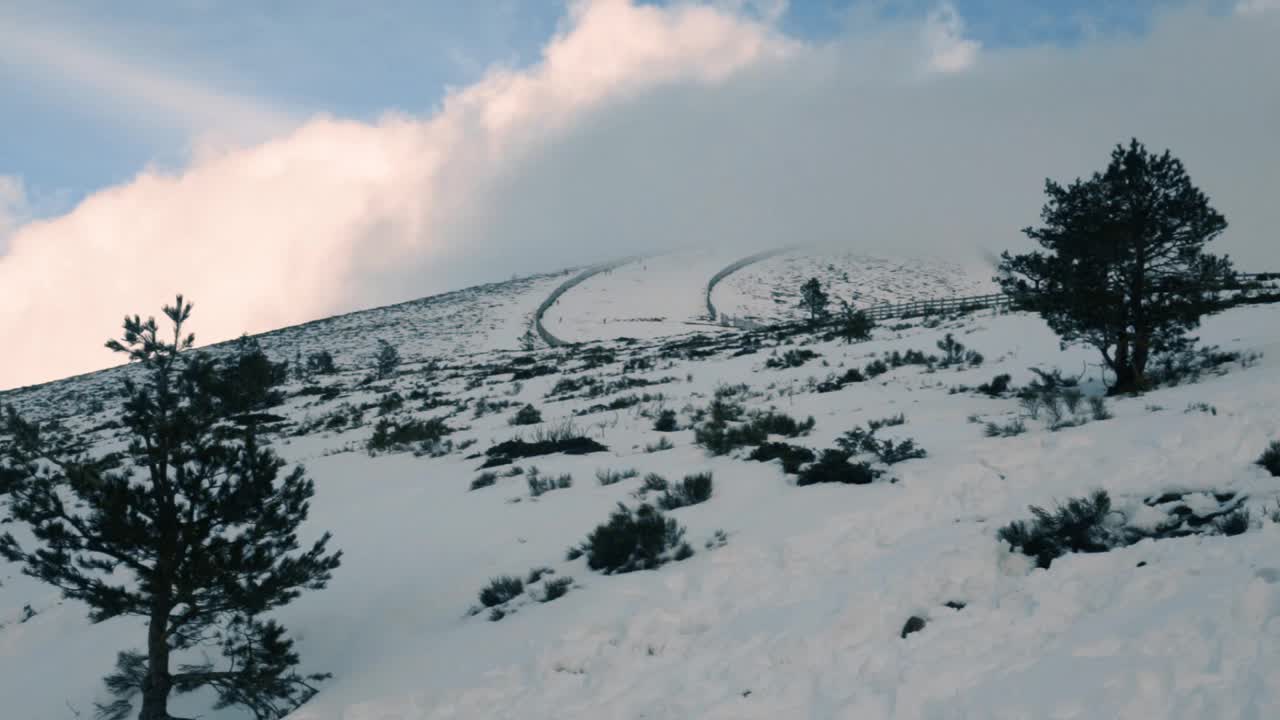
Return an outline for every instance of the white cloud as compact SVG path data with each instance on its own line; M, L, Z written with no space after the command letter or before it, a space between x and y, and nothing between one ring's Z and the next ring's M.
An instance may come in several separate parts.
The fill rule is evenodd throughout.
M1280 96L1257 81L1258 68L1280 66L1280 15L1217 18L1197 9L1160 16L1148 36L1059 48L983 49L982 63L920 82L918 69L935 55L919 41L929 24L899 22L816 48L788 41L757 17L705 6L635 6L623 0L578 2L537 63L526 69L494 68L475 84L455 91L430 118L390 116L373 125L322 117L267 143L241 149L210 147L180 174L146 173L127 184L96 193L66 216L25 226L13 236L10 255L0 259L0 337L41 337L6 351L0 386L17 385L102 366L113 359L95 351L127 312L152 312L179 290L196 300L199 339L210 341L361 307L656 246L732 242L748 247L823 240L870 251L956 253L1018 244L1017 228L1035 221L1045 175L1065 180L1100 168L1111 144L1136 134L1155 148L1171 147L1233 225L1221 244L1249 268L1280 269L1280 250L1265 241L1280 218L1271 194L1280 183L1280 151L1270 124L1280 113Z
M960 72L969 68L974 64L981 48L981 43L964 37L964 21L954 6L949 2L940 3L928 16L922 33L929 52L928 59L928 67L934 71L944 73Z
M27 202L24 185L19 177L0 175L0 257L4 254L9 236L25 221L28 213Z

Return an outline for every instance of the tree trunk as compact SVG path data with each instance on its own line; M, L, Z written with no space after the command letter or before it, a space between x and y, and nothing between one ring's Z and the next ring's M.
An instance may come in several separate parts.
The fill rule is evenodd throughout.
M169 671L169 660L170 650L165 633L168 621L169 609L167 602L156 602L153 606L148 629L148 665L142 688L142 707L138 720L171 720L166 707L172 683Z
M1150 338L1148 333L1139 333L1135 339L1132 359L1134 390L1146 390L1145 370L1150 356Z

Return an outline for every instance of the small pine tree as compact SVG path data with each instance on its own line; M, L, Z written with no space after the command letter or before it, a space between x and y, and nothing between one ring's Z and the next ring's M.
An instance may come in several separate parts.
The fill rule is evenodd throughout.
M829 316L828 304L829 299L818 278L814 277L802 284L800 295L800 308L808 313L810 324L816 324Z
M172 339L163 338L154 319L125 318L123 339L108 342L108 348L125 354L144 368L144 381L125 380L122 422L133 437L125 455L89 458L82 448L53 439L8 410L6 464L16 472L7 503L11 519L27 526L35 546L23 546L13 534L0 535L0 556L22 567L23 572L61 590L65 597L85 602L95 623L122 615L146 618L146 650L119 653L116 672L105 679L115 701L98 707L100 718L124 720L141 694L140 720L168 720L169 694L210 687L217 693L217 707L246 706L259 720L281 718L311 697L322 675L301 676L294 671L299 659L282 627L262 615L289 603L304 590L324 588L342 553L327 553L328 533L300 553L296 532L307 516L314 487L300 466L281 477L284 462L262 443L253 424L227 428L226 369L191 349L195 336L181 334L192 307L179 296L175 305L163 308L173 325ZM227 668L218 670L210 661L171 667L183 651L220 651Z
M397 349L390 343L383 339L377 339L379 349L375 356L376 374L379 379L386 379L392 376L400 363L401 359Z
M851 305L842 301L842 306L836 333L847 343L852 343L869 339L876 323L864 310L856 309Z

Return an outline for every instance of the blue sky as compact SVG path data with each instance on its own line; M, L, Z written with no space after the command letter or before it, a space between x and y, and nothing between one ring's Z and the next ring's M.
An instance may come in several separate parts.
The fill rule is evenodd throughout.
M564 16L565 4L551 0L509 0L393 2L218 2L214 0L140 0L136 2L10 0L0 12L0 23L50 32L61 42L78 45L267 106L299 120L320 112L368 121L389 110L425 115L439 102L447 87L473 83L493 63L521 66L533 62ZM171 166L183 163L192 132L162 119L147 123L128 110L108 110L82 80L66 77L57 69L24 61L16 51L0 51L0 87L5 98L4 132L0 134L0 174L22 178L35 215L59 213L95 189L127 180L147 165ZM953 5L966 24L966 34L989 48L1047 43L1069 45L1095 35L1144 33L1152 12L1172 3L1159 0L954 0ZM915 19L929 14L939 3L923 0L791 0L778 24L789 35L818 43L882 20Z

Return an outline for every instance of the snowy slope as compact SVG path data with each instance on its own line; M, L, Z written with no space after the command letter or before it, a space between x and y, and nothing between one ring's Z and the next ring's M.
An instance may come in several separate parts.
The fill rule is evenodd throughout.
M292 419L275 446L290 461L304 463L317 485L308 531L332 530L345 559L328 590L308 594L278 614L298 638L305 669L336 675L296 719L357 720L448 718L1265 718L1280 704L1280 526L1263 512L1280 504L1280 481L1252 464L1280 424L1280 306L1258 306L1208 317L1200 334L1206 343L1262 356L1191 383L1109 402L1115 417L1053 432L1030 418L1026 435L987 439L977 421L1013 419L1018 401L950 390L1010 372L1016 386L1033 379L1028 366L1058 367L1100 392L1094 355L1081 349L1059 350L1056 338L1032 315L983 313L939 323L908 323L853 346L801 337L751 354L736 332L699 346L651 340L597 344L616 357L591 360L575 349L542 350L528 356L556 372L513 383L514 354L498 350L409 367L391 383L360 387L361 367L321 381L340 389L333 400L295 394L277 412ZM117 619L91 627L82 608L0 564L0 691L7 719L88 717L116 651L140 644L139 622ZM721 385L748 383L745 405L816 418L813 433L791 441L820 451L857 424L903 412L907 424L886 429L889 438L913 438L929 455L893 466L896 482L799 487L774 464L707 455L688 428L665 434L676 447L651 454L653 411L678 409L682 428ZM1026 507L1081 495L1097 487L1109 490L1118 509L1137 517L1146 498L1176 489L1247 494L1255 526L1243 535L1166 539L1095 555L1068 555L1042 571L995 539L997 527L1028 516ZM639 477L601 487L595 471L628 468L673 479L705 469L715 474L710 501L673 511L697 554L654 571L604 577L564 555L621 501L634 506ZM541 408L547 427L568 420L610 448L605 453L517 461L546 475L572 474L574 486L531 498L522 475L470 492L482 459L467 456L522 433L507 420L526 401ZM438 457L363 452L376 411L359 427L328 431L311 427L342 408L417 389L461 405L422 410L415 399L389 417L449 416L454 444L473 439L475 446ZM816 393L813 382L898 349L931 351L947 331L987 357L979 368L929 370L910 365L835 392ZM498 623L468 612L488 579L540 566L575 579L569 595L549 603L525 602ZM625 377L655 384L596 397L547 396L564 379ZM671 316L694 305L672 299L696 282L660 287L615 277L613 287L637 286L630 296ZM210 712L208 698L196 694L173 703L175 714L223 720L247 717L232 710ZM821 355L800 367L769 370L765 360L800 345ZM582 413L620 396L644 393L651 399L628 409ZM396 335L403 340L452 332L424 323ZM913 615L928 619L925 629L902 639L903 624ZM109 416L110 408L72 420L87 430ZM532 297L505 306L516 316L538 304ZM781 271L761 281L790 288L793 276ZM718 529L728 533L724 547L704 547ZM622 369L639 358L654 362L652 369ZM481 401L512 406L477 414ZM624 316L618 305L595 318ZM562 324L597 333L567 316Z
M799 319L802 314L798 306L800 286L809 279L817 276L835 305L841 299L858 307L923 299L986 294L997 291L991 279L992 269L977 264L971 265L926 258L896 258L867 255L853 251L830 251L802 249L773 256L748 266L729 276L716 286L711 299L719 312L730 317L756 317L770 321Z
M544 326L558 338L567 342L579 342L626 337L646 339L687 333L692 330L715 331L705 325L694 326L689 323L706 319L705 291L708 278L735 258L706 250L642 258L594 276L567 292L549 309L544 318Z

